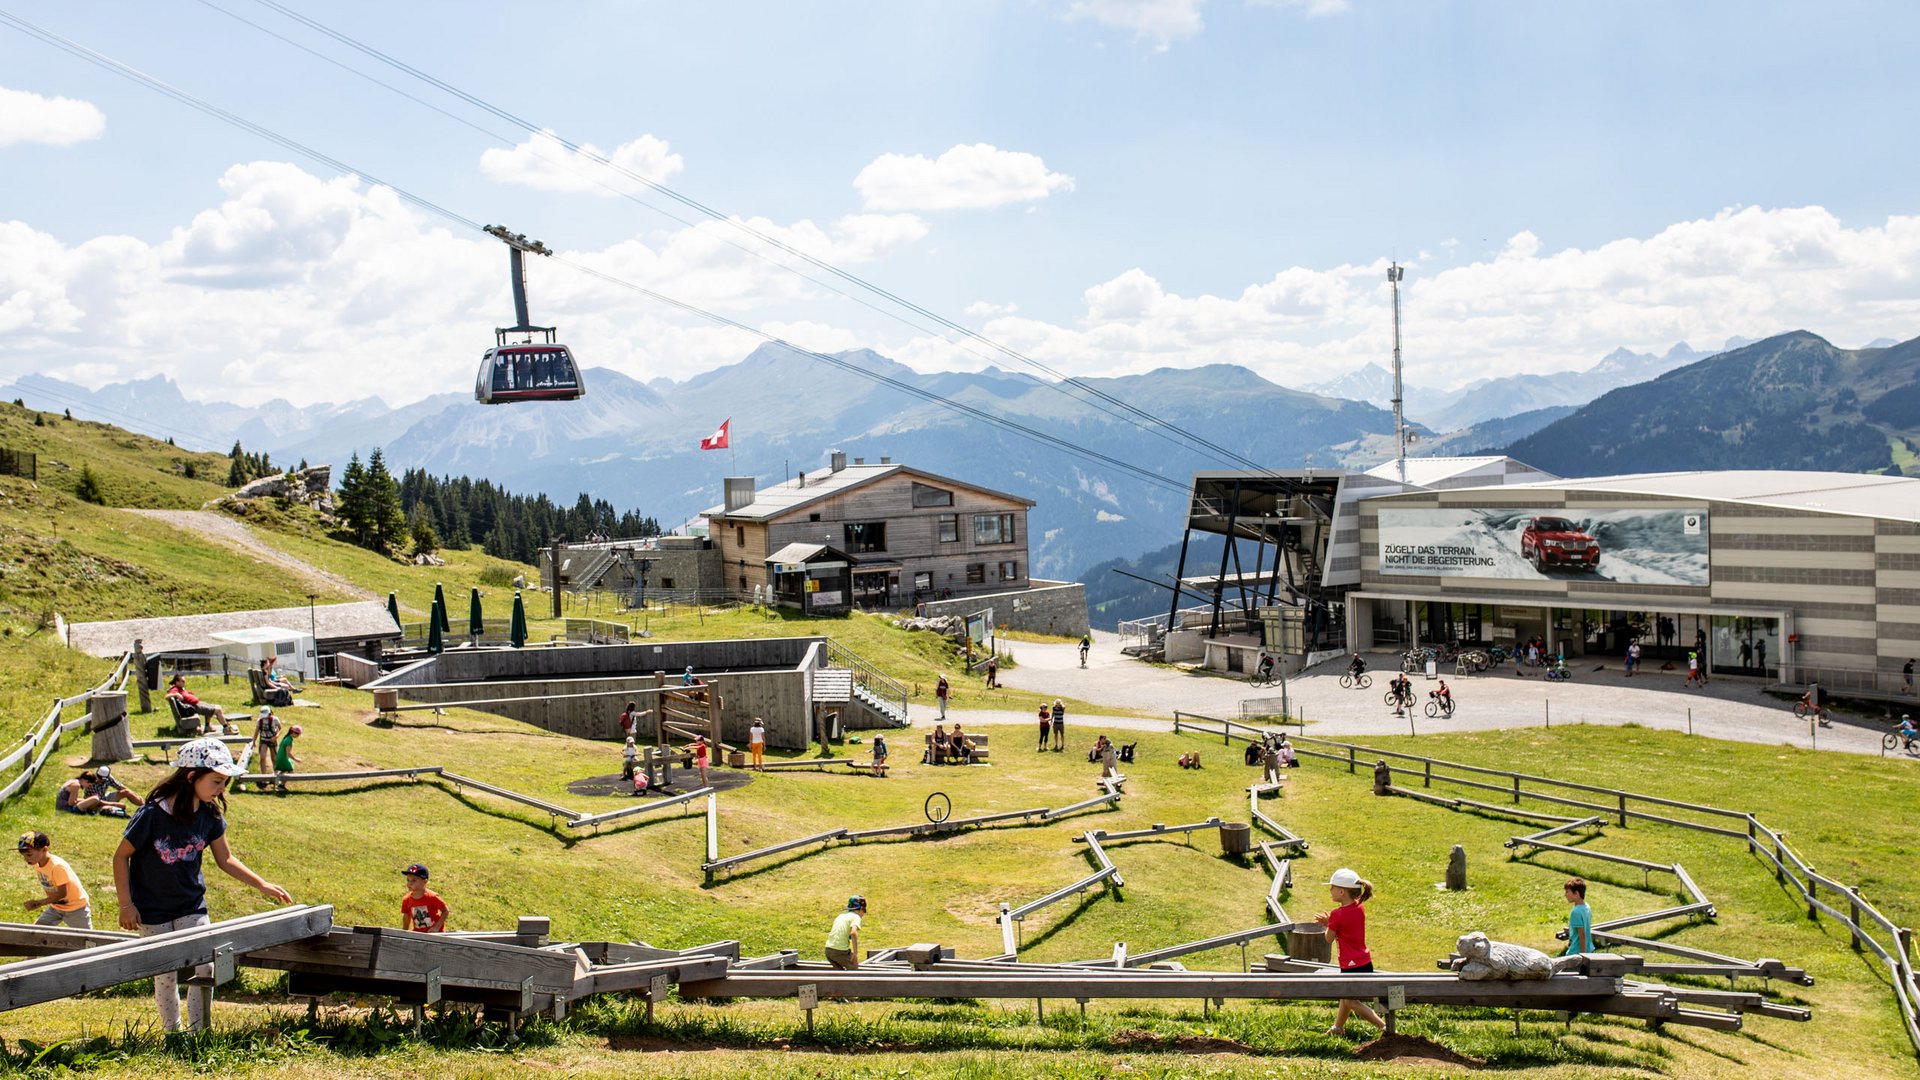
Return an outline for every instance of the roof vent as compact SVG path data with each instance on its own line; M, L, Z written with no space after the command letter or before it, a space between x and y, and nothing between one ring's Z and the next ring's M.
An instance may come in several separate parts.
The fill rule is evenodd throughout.
M882 465L888 465L892 464L892 460L890 456L881 456L878 462Z
M852 462L856 465L864 465L865 463L863 457L855 457Z
M835 450L830 453L830 471L837 472L845 470L847 462L847 455L843 452Z
M752 504L755 500L755 485L756 481L754 477L725 477L724 482L724 510L729 513Z

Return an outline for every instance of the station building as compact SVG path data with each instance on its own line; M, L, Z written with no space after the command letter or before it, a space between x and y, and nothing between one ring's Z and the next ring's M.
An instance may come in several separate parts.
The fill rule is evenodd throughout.
M1413 487L1348 494L1357 527L1357 565L1330 558L1323 580L1343 610L1348 649L1355 651L1446 641L1514 645L1536 637L1570 657L1621 657L1632 640L1641 642L1643 664L1685 666L1687 652L1700 649L1712 674L1894 693L1901 689L1901 666L1920 652L1920 479L1881 475L1795 471L1682 472L1514 482L1504 465L1500 484L1460 487Z

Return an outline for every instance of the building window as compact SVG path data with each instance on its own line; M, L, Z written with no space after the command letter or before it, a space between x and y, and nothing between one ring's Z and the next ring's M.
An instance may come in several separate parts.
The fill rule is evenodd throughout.
M674 588L674 579L671 577L663 577L660 582L660 588L669 590Z
M745 537L744 526L736 526L736 546L744 547L746 542Z
M938 518L938 541L944 543L955 543L959 542L958 514L940 514Z
M1010 513L1001 514L975 514L973 518L975 544L1005 544L1015 542L1014 521L1015 514Z
M923 507L952 506L954 501L953 492L916 482L912 484L912 505L918 508Z
M966 580L968 584L983 584L985 580L985 564L981 563L967 564L966 573Z
M1016 581L1019 576L1017 561L1001 561L999 565L999 581Z
M914 576L914 588L916 592L931 592L933 588L933 572L916 572Z
M821 515L816 512L809 514L808 518L809 522L819 522L821 519Z
M886 550L884 522L865 522L844 524L845 548L850 553L863 553L882 552Z

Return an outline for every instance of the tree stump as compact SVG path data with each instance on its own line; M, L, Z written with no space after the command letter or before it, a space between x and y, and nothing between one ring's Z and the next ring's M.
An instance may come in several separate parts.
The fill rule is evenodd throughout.
M1324 926L1313 923L1297 925L1288 931L1288 955L1295 959L1331 963L1331 945Z
M128 695L122 691L104 691L93 694L89 700L91 743L90 760L97 763L108 763L126 761L134 757L127 707Z
M1379 796L1384 796L1391 793L1392 783L1392 774L1391 769L1383 759L1375 764L1374 771L1374 795Z
M1463 846L1457 844L1452 847L1445 877L1445 888L1449 891L1463 891L1467 890L1466 856Z
M1249 823L1231 822L1224 822L1219 825L1220 842L1223 852L1232 855L1246 855L1251 849L1251 829Z

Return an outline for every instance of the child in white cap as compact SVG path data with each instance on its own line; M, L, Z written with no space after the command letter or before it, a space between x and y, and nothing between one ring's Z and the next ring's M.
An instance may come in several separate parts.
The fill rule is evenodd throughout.
M1373 894L1373 886L1350 868L1339 868L1327 882L1335 907L1333 911L1316 915L1316 920L1324 925L1337 946L1339 970L1343 973L1370 973L1374 971L1371 954L1366 945L1366 920L1364 904ZM1335 1022L1326 1033L1332 1035L1345 1035L1348 1016L1356 1014L1383 1030L1385 1026L1378 1014L1362 1001L1342 998L1338 1005Z

